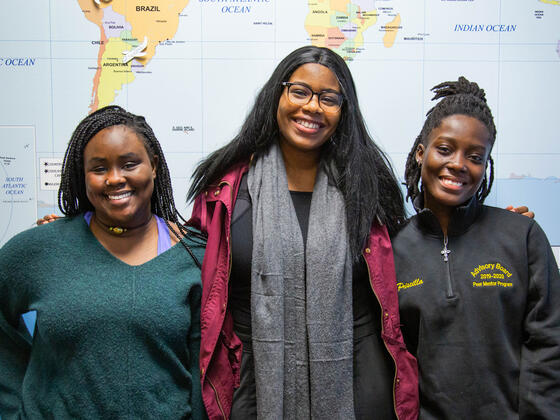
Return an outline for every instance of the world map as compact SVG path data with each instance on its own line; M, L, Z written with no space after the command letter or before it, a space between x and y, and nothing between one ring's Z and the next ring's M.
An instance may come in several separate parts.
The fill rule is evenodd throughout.
M190 0L154 2L150 5L140 5L141 2L117 1L104 1L78 0L85 18L99 27L100 34L97 70L93 79L92 100L90 106L91 111L95 110L113 103L116 93L121 90L123 85L131 83L135 80L135 74L144 70L156 52L156 46L165 41L173 38L177 31L179 23L179 14L188 4Z
M444 0L433 2L407 2L403 0L101 0L70 0L62 2L8 2L0 19L0 80L5 91L0 106L0 164L4 178L0 184L0 245L22 229L30 228L37 216L57 211L57 191L63 154L74 127L85 115L108 104L117 104L146 117L163 146L172 175L176 201L182 213L188 217L190 205L184 201L192 169L200 159L233 137L248 113L255 96L278 62L293 49L309 44L331 48L347 61L357 85L361 107L371 134L390 157L397 173L402 177L406 156L431 105L429 88L442 81L456 79L461 74L485 88L499 131L493 154L496 165L496 180L488 203L492 205L527 204L536 214L558 255L560 232L557 211L560 194L560 148L557 117L560 93L560 2L555 0L531 0L523 2L502 2L495 0Z

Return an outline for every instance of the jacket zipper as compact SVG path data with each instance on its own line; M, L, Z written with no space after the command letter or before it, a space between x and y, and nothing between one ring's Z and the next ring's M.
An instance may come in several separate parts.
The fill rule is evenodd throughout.
M443 248L440 253L442 256L446 267L447 281L447 291L446 295L448 299L455 297L453 288L451 272L449 260L449 254L452 252L447 248L448 242L448 236L444 234Z
M387 352L388 352L392 359L395 367L395 371L393 381L392 393L393 395L393 406L395 415L397 420L401 420L397 412L396 403L396 397L395 393L397 378L397 364L395 359L389 349L384 339L382 339ZM368 272L369 283L373 293L378 303L381 310L381 323L382 333L384 330L383 321L384 311L383 307L380 301L378 296L373 287L370 269L365 256L364 253L362 253Z
M211 386L215 394L217 403L224 420L226 419L226 417L222 406L219 398L218 393L216 389L209 378L207 376L206 378Z
M230 228L229 233L226 240L227 240L228 245L229 249L229 264L228 268L227 283L226 283L229 287L229 282L232 263L231 242L231 216L229 219L230 224ZM229 182L224 181L219 185L225 184L229 186L230 188L230 203L232 203L232 214L233 212L233 190Z

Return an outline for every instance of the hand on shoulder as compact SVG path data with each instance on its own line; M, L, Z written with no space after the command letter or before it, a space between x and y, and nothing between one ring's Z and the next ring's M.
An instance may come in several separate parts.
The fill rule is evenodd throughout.
M513 207L511 204L504 209L523 215L532 219L534 219L535 215L533 211L529 211L528 207L526 206Z
M62 217L55 214L48 214L50 215L45 215L44 217L37 220L36 223L38 225L48 224Z

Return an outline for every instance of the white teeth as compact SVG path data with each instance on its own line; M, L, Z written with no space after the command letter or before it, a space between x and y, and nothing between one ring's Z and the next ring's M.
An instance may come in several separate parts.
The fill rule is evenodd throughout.
M107 197L111 200L118 200L126 198L132 195L132 193L130 190L129 192L121 193L122 194L113 195L107 194Z
M445 184L456 186L461 186L464 184L461 182L457 182L450 179L447 179L445 178L441 181Z
M308 121L299 119L298 118L297 123L307 128L313 129L317 129L320 127L318 123Z

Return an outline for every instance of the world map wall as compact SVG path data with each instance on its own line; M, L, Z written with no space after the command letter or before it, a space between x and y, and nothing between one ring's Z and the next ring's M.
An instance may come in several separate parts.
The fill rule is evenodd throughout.
M279 61L292 50L307 43L331 48L347 60L356 82L361 106L371 134L389 155L398 174L402 176L406 156L421 127L427 110L431 107L429 89L437 83L463 75L483 86L497 123L498 135L493 154L496 164L496 181L488 201L490 205L527 204L535 213L553 245L560 246L558 211L560 200L560 144L559 140L560 82L560 1L436 0L415 1L383 0L126 0L37 0L5 3L0 21L0 82L3 88L0 109L0 245L18 232L31 227L38 216L57 211L57 193L61 161L73 128L85 115L107 104L117 104L146 117L162 144L170 167L176 200L181 211L188 217L189 209L185 197L193 167L203 157L232 138L244 120L257 93Z

